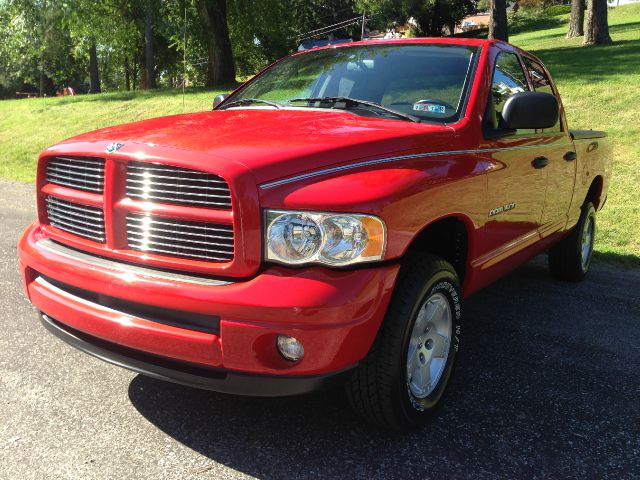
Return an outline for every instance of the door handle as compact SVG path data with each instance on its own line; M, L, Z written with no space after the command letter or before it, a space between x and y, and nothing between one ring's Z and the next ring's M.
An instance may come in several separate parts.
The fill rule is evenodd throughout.
M572 161L576 160L577 156L576 152L572 151L569 151L565 153L563 157L565 161Z
M532 162L532 166L537 169L539 169L543 168L547 166L549 162L549 158L542 156L535 158Z

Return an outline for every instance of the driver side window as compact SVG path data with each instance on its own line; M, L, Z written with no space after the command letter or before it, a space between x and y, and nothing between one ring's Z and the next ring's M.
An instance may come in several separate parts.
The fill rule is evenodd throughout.
M519 92L530 91L525 74L517 54L502 52L497 57L492 79L491 92L487 107L487 113L485 121L485 126L493 129L502 127L502 110L507 100L512 96ZM535 130L528 130L520 129L515 133L520 134L535 133Z

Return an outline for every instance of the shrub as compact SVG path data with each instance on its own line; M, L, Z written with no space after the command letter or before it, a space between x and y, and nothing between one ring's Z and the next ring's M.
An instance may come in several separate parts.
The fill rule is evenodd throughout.
M544 13L548 16L557 16L561 15L568 14L571 12L571 7L570 5L566 5L556 4L557 5L552 5L545 9Z

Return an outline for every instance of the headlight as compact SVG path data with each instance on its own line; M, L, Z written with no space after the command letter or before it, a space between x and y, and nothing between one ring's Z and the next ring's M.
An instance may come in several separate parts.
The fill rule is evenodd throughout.
M266 224L266 260L290 264L318 263L339 266L362 262L381 260L384 256L386 237L386 229L383 221L375 216L356 214L267 210L265 218Z

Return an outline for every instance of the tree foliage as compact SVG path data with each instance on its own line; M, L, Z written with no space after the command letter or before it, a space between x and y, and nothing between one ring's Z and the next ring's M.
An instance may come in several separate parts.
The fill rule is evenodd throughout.
M68 84L78 92L125 90L154 87L175 87L181 85L209 85L233 82L235 75L248 76L277 59L297 49L303 39L342 37L360 38L360 16L366 11L367 27L382 29L410 22L414 27L412 33L421 36L439 36L450 33L457 22L485 4L504 4L506 0L100 0L0 0L0 97L13 96L18 90L50 95ZM598 7L607 0L593 0L588 23L588 41L607 41L606 10ZM559 0L519 0L519 5L546 5ZM495 37L506 39L506 22L503 33L495 34L497 23L492 30Z
M458 23L467 15L474 13L476 9L476 0L357 0L358 10L366 10L372 18L373 25L379 28L385 28L394 24L404 24L411 18L415 20L418 32L422 36L442 36L445 32L445 28L450 32L453 26Z

